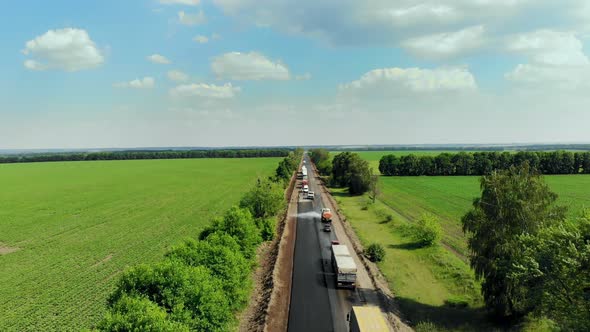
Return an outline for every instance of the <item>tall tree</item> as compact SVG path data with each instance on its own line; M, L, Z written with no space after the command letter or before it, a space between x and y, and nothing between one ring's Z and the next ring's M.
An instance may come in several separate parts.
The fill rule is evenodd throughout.
M516 282L508 278L513 269L513 264L518 251L518 237L525 233L536 234L541 227L553 224L564 219L565 209L553 205L558 196L549 190L542 177L535 172L526 163L519 167L512 167L504 171L495 171L490 175L481 178L481 197L475 199L471 210L462 218L463 230L468 236L468 246L471 252L470 261L477 277L483 279L482 292L487 307L499 316L519 315L527 312L526 303L522 297L523 293Z

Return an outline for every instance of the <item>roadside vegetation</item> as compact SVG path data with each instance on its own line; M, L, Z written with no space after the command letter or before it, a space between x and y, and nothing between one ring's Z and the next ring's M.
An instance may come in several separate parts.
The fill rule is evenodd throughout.
M250 276L255 266L257 247L264 241L272 240L275 235L274 220L281 209L285 208L284 194L285 184L284 177L279 176L268 179L259 179L253 188L243 196L239 206L234 206L221 217L213 219L211 225L202 232L198 239L189 238L166 253L164 259L155 263L141 265L130 269L121 276L114 291L108 301L109 310L104 319L98 324L98 331L128 331L132 330L151 331L169 330L224 331L235 329L236 323L235 314L244 308L252 287L252 280ZM285 165L289 165L291 174L295 171L301 157L301 151L297 150L282 161L277 169L277 174L285 174Z
M510 163L494 176L508 178L507 182L522 184L497 189L507 193L508 197L518 196L521 201L530 201L533 206L553 206L556 202L570 208L550 209L551 218L559 221L546 228L540 213L533 217L526 206L508 205L503 209L526 219L539 228L525 227L527 233L511 228L514 237L504 236L510 245L500 239L488 240L489 248L483 248L481 253L498 253L493 248L509 248L510 260L500 254L500 261L491 264L490 257L479 259L493 266L504 266L500 275L497 271L486 274L481 268L471 269L477 256L473 247L468 247L467 238L473 233L466 226L467 236L463 233L461 219L469 210L474 198L483 193L478 188L478 177L468 176L414 177L381 177L368 195L352 196L344 188L331 181L334 196L365 247L378 245L384 249L384 259L378 264L395 293L403 315L419 331L500 331L504 330L525 331L584 331L589 329L587 321L590 297L586 294L590 284L588 242L590 231L587 214L583 214L584 207L590 206L590 198L587 189L590 184L590 176L554 175L539 177L524 157L532 154L510 154L513 161L520 158L516 168ZM545 160L561 160L553 165L555 172L571 174L570 161L579 166L578 173L584 173L584 153L559 152L543 152ZM502 295L489 295L484 289L492 289ZM528 175L518 178L515 168ZM504 303L503 310L496 310L497 302ZM481 232L483 240L491 229ZM497 286L500 279L508 286ZM517 194L519 189L524 190L524 197ZM485 276L499 276L496 281ZM565 285L560 282L563 278L569 281ZM560 195L553 194L549 188L554 189ZM502 289L510 289L507 294L502 293Z
M3 189L0 193L0 271L0 299L0 330L12 331L79 330L84 327L93 326L104 317L106 300L113 291L121 272L127 267L143 263L150 264L159 260L185 237L199 234L216 217L221 216L257 183L256 177L265 178L272 174L281 158L253 158L249 159L222 159L154 160L9 164L0 165L0 181ZM268 222L255 219L263 227L274 229L275 218L267 218ZM129 304L139 306L146 302L132 300ZM153 306L147 306L144 310L153 311Z

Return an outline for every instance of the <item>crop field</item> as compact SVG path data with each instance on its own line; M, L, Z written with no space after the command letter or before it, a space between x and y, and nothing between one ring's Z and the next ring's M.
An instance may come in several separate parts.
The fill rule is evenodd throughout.
M461 253L465 255L466 246L461 226L460 219L471 207L473 199L479 195L479 176L465 176L447 177L443 176L423 177L384 177L380 178L382 191L380 199L391 208L409 220L414 220L426 213L430 213L439 217L445 231L445 236L443 241ZM590 175L550 175L544 177L551 189L559 195L558 204L568 207L568 216L573 217L578 217L584 208L590 208Z
M265 177L272 174L280 158L255 158L251 159L193 159L7 164L0 166L0 331L78 330L92 326L104 315L105 301L117 280L116 276L128 266L160 259L166 249L188 236L194 236L218 214L224 212L240 198L253 184L257 176Z

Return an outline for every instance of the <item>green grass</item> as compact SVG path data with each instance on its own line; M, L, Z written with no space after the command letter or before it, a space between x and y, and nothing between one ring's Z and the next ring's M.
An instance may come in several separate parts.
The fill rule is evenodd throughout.
M391 208L409 220L415 220L425 213L430 213L439 217L445 231L444 242L462 254L466 254L466 246L460 222L461 217L471 208L473 199L480 195L479 182L479 176L468 176L446 177L442 176L428 177L380 177L382 193L380 199ZM584 208L590 208L590 175L550 175L544 177L551 189L559 195L558 203L568 207L568 216L573 217L579 216Z
M270 175L278 163L278 158L251 159L203 159L78 162L0 165L0 247L12 247L20 250L0 256L0 331L80 330L95 323L104 315L106 298L113 288L118 274L127 267L143 262L153 262L161 258L166 249L175 244L183 237L194 236L215 217L237 202L242 194L252 186L256 177Z

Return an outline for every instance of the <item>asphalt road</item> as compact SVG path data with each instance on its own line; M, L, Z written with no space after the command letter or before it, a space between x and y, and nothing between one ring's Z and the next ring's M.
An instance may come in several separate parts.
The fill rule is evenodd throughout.
M335 235L331 232L324 232L319 216L320 211L323 206L320 188L316 182L315 175L307 156L305 156L308 173L310 190L315 192L317 198L313 201L304 199L301 195L298 204L298 215L296 229L296 237L288 328L288 332L306 332L347 331L346 322L346 315L351 307L349 299L354 297L354 291L335 288L334 275L331 263L330 252L331 240L336 239Z

